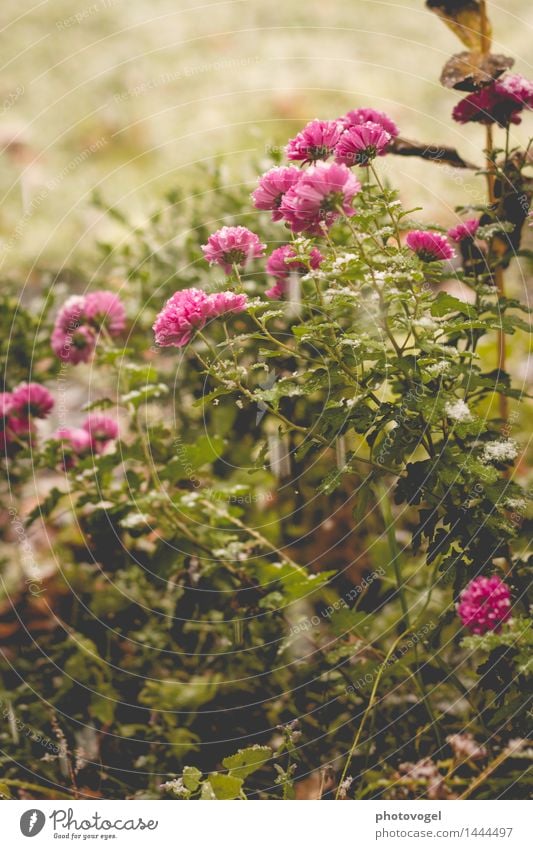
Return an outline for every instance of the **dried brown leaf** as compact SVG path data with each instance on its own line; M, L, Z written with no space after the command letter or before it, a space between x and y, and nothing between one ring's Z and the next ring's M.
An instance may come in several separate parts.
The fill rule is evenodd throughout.
M478 166L463 159L455 148L436 144L425 144L399 137L391 143L390 152L398 155L407 156L416 156L440 164L445 164L452 167L479 170Z
M426 5L430 10L435 12L468 48L479 51L490 45L491 31L490 24L487 20L487 30L485 36L488 42L483 46L481 10L479 0L426 0Z
M478 52L466 51L453 55L443 68L440 80L443 86L458 90L472 92L488 84L499 77L514 65L514 59L500 54L494 54L484 55Z

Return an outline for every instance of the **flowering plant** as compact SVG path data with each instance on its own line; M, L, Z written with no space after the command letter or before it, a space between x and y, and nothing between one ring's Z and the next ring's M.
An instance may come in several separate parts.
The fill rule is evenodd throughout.
M4 671L12 702L32 726L40 722L41 698L29 696L25 682L47 702L46 732L57 738L61 751L39 767L44 789L59 784L67 795L88 796L99 790L110 796L220 799L305 797L446 799L526 793L523 783L531 636L527 595L526 494L513 474L523 452L512 431L521 397L505 367L505 339L527 329L525 305L504 293L503 272L519 254L531 193L528 152L488 146L478 179L487 181L488 199L482 209L463 209L451 228L440 227L405 207L382 173L395 156L436 149L405 142L393 118L374 108L359 108L335 119L310 121L286 146L287 163L271 162L249 197L221 189L215 174L208 209L201 197L184 209L170 196L169 213L154 215L148 229L108 256L109 288L72 296L47 318L52 340L38 378L59 390L62 370L98 369L99 386L73 417L48 434L32 419L51 415L54 394L34 382L7 388L1 404L8 473L23 487L37 466L50 485L28 517L28 534L43 521L66 556L43 592L50 611L37 645L45 660L37 665L32 645L23 653L17 685L8 655ZM506 108L462 107L457 118L508 127L531 104L526 83L506 75L478 83L469 98L506 97ZM39 594L18 589L16 605L31 623L47 609ZM215 232L200 223L191 237L188 221L229 220ZM457 153L439 149L438 161L468 167ZM9 789L23 781L14 765L5 780ZM497 363L487 341L498 338Z

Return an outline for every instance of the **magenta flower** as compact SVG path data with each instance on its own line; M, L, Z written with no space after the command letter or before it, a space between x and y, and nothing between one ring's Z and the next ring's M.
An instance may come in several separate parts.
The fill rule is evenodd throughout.
M105 290L101 290L89 293L85 297L85 302L83 314L90 324L105 327L111 336L117 336L123 331L126 323L126 315L124 306L121 300L115 293Z
M438 232L422 231L416 230L408 233L406 240L407 245L422 261L429 262L447 260L452 258L455 254L453 249L445 237Z
M335 163L329 164L320 162L303 173L298 183L287 192L282 201L280 211L294 232L305 232L315 235L322 235L324 228L330 227L343 211L344 215L354 215L355 211L352 207L352 201L361 188L360 183L345 165Z
M288 159L312 163L318 160L326 160L332 155L344 129L342 123L338 121L324 121L316 119L307 124L297 136L289 141L285 149Z
M453 228L449 229L447 233L448 237L453 241L457 243L465 241L470 241L474 239L480 224L479 219L468 219L468 220L459 224Z
M245 295L226 292L209 294L194 288L177 291L167 302L158 315L153 326L156 343L161 346L166 347L170 346L183 347L189 343L195 330L201 330L209 319L230 312L239 312L246 308L247 300Z
M11 399L12 410L17 418L27 419L31 417L44 418L49 414L54 405L54 400L50 392L45 387L35 383L23 383L13 391Z
M399 129L395 123L386 113L380 112L371 108L360 108L348 112L341 120L345 127L356 125L361 125L370 122L377 124L382 127L384 131L388 133L392 138L396 138L399 134Z
M217 317L224 314L236 312L240 312L246 309L247 303L246 295L234 293L229 290L224 292L214 293L207 295L207 300L208 314L210 318Z
M497 576L487 577L482 576L472 580L462 592L457 609L458 614L464 626L474 634L483 634L489 631L499 631L502 624L511 617L511 595L509 587Z
M307 273L310 269L317 269L323 261L324 257L316 247L311 249L309 259L309 266L303 261L297 258L297 253L291 245L284 245L274 250L268 259L266 267L267 272L279 280L286 280L291 273L297 272L303 274Z
M452 115L455 120L460 123L475 122L488 125L496 123L502 127L507 127L512 123L518 125L521 121L520 113L525 109L533 109L533 83L520 75L509 75L497 80L469 95L458 103L454 109Z
M311 269L317 269L325 258L323 256L317 248L312 248L309 258L309 265L299 259L297 253L291 245L285 245L274 250L268 259L266 267L267 272L276 278L276 283L270 289L265 292L266 296L274 300L278 300L282 298L286 291L286 282L291 274L305 274Z
M75 464L77 459L88 455L91 451L92 447L91 438L88 432L81 428L61 427L52 436L53 439L61 442L63 451L62 462L64 469L72 468Z
M281 300L286 292L286 286L285 281L277 281L274 285L265 291L265 296L272 300Z
M348 166L359 165L366 165L378 156L384 156L391 141L391 135L378 124L371 122L365 123L348 127L342 136L336 148L336 161Z
M109 442L117 438L119 432L118 423L110 417L100 413L90 413L82 425L82 429L89 435L92 447L97 453L101 453Z
M227 274L230 274L234 265L244 266L253 259L263 256L266 246L261 243L257 235L245 227L239 226L232 227L224 226L208 238L207 244L202 246L205 259L211 264L219 264Z
M96 335L94 329L86 325L84 312L85 308L86 298L82 296L71 296L65 303L57 315L51 338L51 346L54 352L62 361L74 364L88 361L93 353L96 343Z
M258 181L258 187L251 195L255 209L272 211L272 221L279 221L282 217L279 208L284 195L299 179L301 175L301 171L297 168L293 166L282 166L272 168L261 176Z
M0 395L0 426L7 420L13 408L12 394L8 392L2 392Z

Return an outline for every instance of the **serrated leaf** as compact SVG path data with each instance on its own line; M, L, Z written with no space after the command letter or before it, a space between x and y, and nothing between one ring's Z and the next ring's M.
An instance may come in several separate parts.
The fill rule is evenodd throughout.
M272 754L270 747L257 745L240 750L234 754L225 758L222 762L224 767L229 770L231 774L243 780L248 776L260 768L267 761L271 758Z
M236 799L240 796L242 789L243 779L232 775L227 775L215 772L210 774L207 782L203 782L201 798L206 799L231 800Z

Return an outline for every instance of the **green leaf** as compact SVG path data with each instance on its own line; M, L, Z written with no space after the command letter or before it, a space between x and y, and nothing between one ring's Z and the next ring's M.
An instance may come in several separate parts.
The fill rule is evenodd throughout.
M230 775L221 774L215 772L210 774L208 780L203 783L201 798L206 799L231 800L238 798L242 792L243 779Z
M183 784L191 793L196 791L199 787L202 775L201 771L195 767L185 766L182 773Z
M474 307L447 293L439 292L434 301L431 308L432 315L441 317L452 312L458 312L471 317L476 317L476 311Z
M225 758L222 762L224 767L229 770L231 775L244 779L258 769L272 757L272 750L267 746L254 745L254 746L239 750L238 752Z

